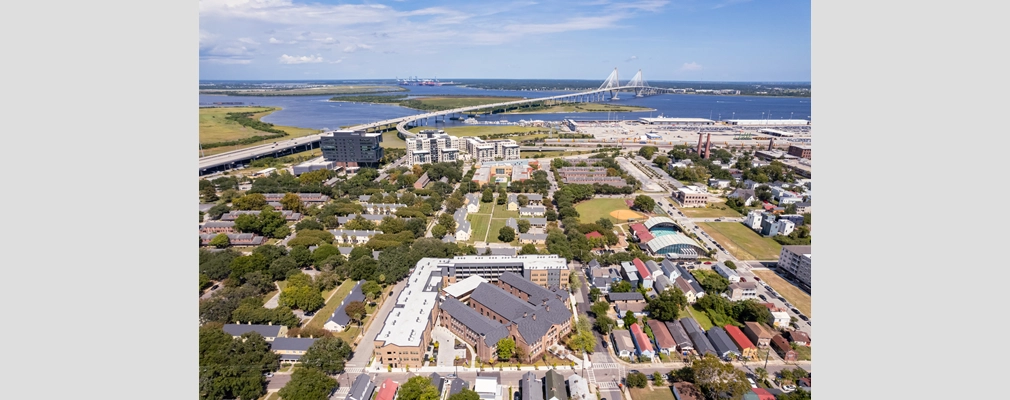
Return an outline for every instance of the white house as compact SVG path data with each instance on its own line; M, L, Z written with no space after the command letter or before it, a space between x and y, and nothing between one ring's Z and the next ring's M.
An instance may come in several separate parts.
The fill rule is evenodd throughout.
M740 199L744 202L744 206L751 206L753 203L758 201L753 189L736 189L726 197L735 197Z
M771 311L772 319L772 325L777 328L782 327L788 327L791 321L790 317L788 313L783 311Z
M476 193L471 193L466 196L467 202L466 208L468 213L475 213L479 211L480 207L480 196Z
M725 278L731 283L736 283L740 282L740 277L738 273L734 270L728 267L723 263L721 262L714 265L712 269L720 275Z
M713 178L712 178L708 180L708 184L710 187L717 188L726 188L729 186L730 182L729 180L724 180Z
M763 210L752 210L747 215L744 220L745 225L753 230L760 232L762 223L763 214Z
M455 237L457 241L467 241L470 239L471 231L471 225L469 221L463 221L463 223L457 225L455 233Z
M772 224L771 229L769 236L773 237L777 235L781 235L785 236L790 234L795 228L795 224L791 221L783 219L779 219Z

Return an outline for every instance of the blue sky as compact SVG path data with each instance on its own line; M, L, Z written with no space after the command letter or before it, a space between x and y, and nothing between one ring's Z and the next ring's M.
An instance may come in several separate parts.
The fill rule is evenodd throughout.
M623 81L641 69L646 80L748 81L811 81L810 1L777 0L593 1L390 1L200 0L200 80L247 79L305 80L312 79L372 79L415 76L426 78L484 78L605 79L616 66Z

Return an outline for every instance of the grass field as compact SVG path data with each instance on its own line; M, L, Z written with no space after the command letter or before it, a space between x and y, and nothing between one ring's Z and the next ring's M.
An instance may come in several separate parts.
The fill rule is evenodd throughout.
M591 103L579 103L575 104L566 104L553 106L545 109L539 109L534 111L512 112L508 114L531 114L554 113L567 113L590 112L605 112L609 111L616 112L627 112L636 111L640 112L647 111L654 111L654 109L636 106L615 105Z
M341 302L352 290L356 283L354 280L346 280L336 288L326 293L323 293L323 299L330 299L323 308L317 311L315 315L306 325L307 327L322 328L326 321L330 318Z
M770 238L762 237L739 222L719 222L701 223L695 223L700 227L738 259L745 260L777 260L781 251L782 246Z
M507 219L491 219L490 222L490 226L488 230L489 234L488 235L487 242L496 243L504 243L498 239L498 234L502 227L506 226ZM518 244L518 236L520 232L516 231L516 236L514 240L510 243L514 244Z
M486 214L470 214L468 218L471 224L472 231L471 242L478 241L484 241L487 233L490 222L490 216Z
M381 85L326 85L318 87L283 89L264 91L260 89L247 89L219 90L207 89L199 91L202 94L219 94L239 96L290 96L313 95L332 95L355 94L385 93L388 92L404 92L408 90L399 86Z
M268 132L264 132L243 126L236 122L225 119L228 113L257 111L251 118L258 120L280 108L264 107L237 107L215 108L204 107L199 109L199 137L201 143L212 143L240 139L253 136L273 134ZM275 126L275 128L285 131L293 138L318 133L318 131L313 129L282 126Z
M534 158L534 156L539 155L543 158L547 158L586 154L592 151L549 151L544 152L528 150L521 150L520 158Z
M612 211L624 210L631 211L626 205L624 199L620 198L598 198L578 203L575 207L580 216L579 219L581 223L589 223L597 221L601 218L607 218L616 223L628 222L625 220L620 220L610 215Z
M493 202L485 203L481 202L478 214L486 214L490 215L492 211L492 209L495 205L495 201L491 201Z
M811 300L811 296L799 288L780 277L775 272L765 269L756 269L751 271L773 288L806 316L812 318Z
M645 387L647 388L629 388L632 400L674 400L675 398L672 391L669 386L664 385L653 388Z
M793 349L797 352L797 359L801 361L812 361L811 356L811 347L800 345L793 345Z
M397 135L397 131L390 131L382 133L382 140L383 140L380 144L381 147L386 148L405 148L406 144L404 140L400 139Z
M711 218L730 217L734 218L741 217L739 213L732 209L727 207L724 209L711 208L705 207L707 208L678 208L687 218ZM670 204L676 204L675 202Z
M690 312L692 317L696 320L703 329L707 331L709 329L713 326L712 322L705 311L700 309L695 306L691 306Z
M507 208L507 204L503 205L495 205L493 212L492 219L502 219L506 220L509 218L514 218L518 219L520 216L518 211L509 211Z
M525 133L534 131L548 133L550 130L546 128L531 127L527 127L508 125L501 126L497 125L474 125L472 126L448 127L443 129L445 133L452 136L463 137L468 136L472 137L484 135L499 134ZM425 130L434 129L430 126L420 126L409 129L410 132L416 133Z

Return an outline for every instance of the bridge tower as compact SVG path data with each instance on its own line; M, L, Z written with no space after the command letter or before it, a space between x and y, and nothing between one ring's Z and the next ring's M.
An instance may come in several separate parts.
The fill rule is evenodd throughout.
M599 90L603 90L610 89L611 96L611 100L619 100L618 95L620 85L618 77L618 70L615 66L615 68L605 81L600 87Z
M626 86L634 87L636 97L643 97L643 93L648 86L648 84L643 80L641 68L634 77L628 83Z

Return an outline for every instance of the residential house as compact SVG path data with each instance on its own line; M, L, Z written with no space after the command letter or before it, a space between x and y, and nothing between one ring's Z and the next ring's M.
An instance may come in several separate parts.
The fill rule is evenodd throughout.
M476 376L474 383L473 391L476 392L481 400L502 400L502 389L498 377L494 376Z
M615 293L612 292L607 294L608 299L616 308L620 318L630 311L639 318L649 314L645 311L647 303L641 293L637 292Z
M526 218L530 223L531 224L531 228L539 228L541 229L546 228L547 223L547 219L545 218Z
M652 332L655 339L656 348L659 352L668 355L677 353L677 343L669 331L665 324L661 321L653 319L649 319L647 323Z
M753 189L736 189L726 197L733 198L737 198L741 200L745 206L750 206L758 201L758 200Z
M638 258L633 259L633 263L640 278L641 279L640 284L647 289L653 289L653 281L652 272L648 269L643 261Z
M744 331L749 339L759 348L763 348L768 346L774 334L771 330L762 324L757 322L749 321L744 324L745 326Z
M739 350L722 327L714 326L707 331L707 336L715 348L718 356L727 360L740 356Z
M468 213L475 213L479 211L480 207L480 203L481 195L477 193L470 193L465 196L466 208Z
M343 299L338 307L324 325L323 328L332 332L342 332L351 323L351 319L348 316L345 310L347 305L354 301L365 302L365 296L361 289L362 285L367 281L360 279L349 294Z
M757 356L757 348L753 344L739 328L733 325L726 325L724 328L727 334L741 351L741 355L746 358L752 358Z
M346 400L371 400L374 389L375 391L375 386L368 375L363 373L356 377L345 399Z
M728 286L728 292L724 296L733 301L752 299L757 298L757 284L754 282L736 282L738 283L733 283Z
M660 264L661 271L665 275L672 281L673 281L681 275L676 265L668 259L664 259Z
M791 322L791 316L787 312L783 311L771 311L772 319L771 323L773 327L778 328L784 328L789 326Z
M228 234L224 234L228 237L231 246L256 246L261 245L265 241L264 237L256 235L252 233L232 233ZM200 245L205 246L209 245L211 241L220 233L215 234L200 234Z
M519 244L546 244L547 234L539 234L523 233L519 233Z
M788 331L790 342L805 346L811 346L811 341L808 334L804 332L798 330L794 330L789 332Z
M743 222L744 225L755 231L760 232L764 216L764 212L760 210L753 210L748 213Z
M234 233L234 221L210 221L203 224L200 228L200 233L208 234L229 233Z
M665 275L659 274L654 283L654 290L659 293L675 288L675 284Z
M776 397L765 389L758 387L760 388L752 388L750 392L746 393L744 396L744 400L776 400Z
M633 289L637 289L639 285L639 280L638 273L636 267L632 263L626 262L621 262L621 274L624 279L630 283Z
M280 355L280 362L292 362L300 360L301 356L305 354L308 349L317 339L313 338L289 338L279 337L270 342L271 350L275 353Z
M776 335L770 340L771 346L782 359L787 362L793 362L797 360L798 356L796 351L792 349L792 348L788 341L781 335Z
M565 380L563 376L554 369L552 367L545 375L544 381L545 391L545 400L568 400L567 392L565 386Z
M630 358L636 351L633 340L632 340L630 331L624 330L612 330L611 335L615 352L619 357L626 358Z
M509 218L506 222L506 226L511 228L516 232L518 233L519 231L517 222L515 218Z
M521 394L521 400L544 400L543 384L542 380L538 379L534 373L531 371L524 374L521 378L519 384L519 390Z
M280 325L273 325L270 323L266 325L254 325L250 323L245 324L227 324L223 326L223 330L234 337L238 337L247 332L255 332L260 334L268 342L272 341L278 337L284 337L287 331L287 327Z
M796 207L796 212L799 214L803 214L812 213L812 207L811 202L807 201L809 202L800 202L794 203Z
M378 390L374 400L394 400L396 396L398 389L398 384L387 377L383 382L378 388Z
M651 360L656 354L651 342L638 323L633 323L630 328L632 340L633 340L637 351L637 355Z
M357 215L339 216L337 217L337 221L339 225L343 225L359 217L367 221L369 221L377 225L381 225L382 222L386 215L364 214L355 214Z
M682 291L686 298L689 304L693 304L698 300L697 293L692 286L682 277L677 277L674 281L674 285Z
M334 242L338 244L362 244L366 243L374 236L378 234L382 234L382 232L377 230L352 230L334 229L329 231L330 233L334 235Z
M729 180L713 178L708 179L708 185L713 188L728 188L731 181ZM715 161L713 162L717 162L719 161Z
M570 400L591 400L597 397L589 392L588 379L587 379L577 374L574 374L567 379L570 395Z
M521 216L534 217L532 216L540 217L545 216L546 208L542 206L535 206L533 207L521 207L519 210Z
M407 207L407 205L398 203L394 204L377 203L363 203L362 205L364 208L366 213L371 214L390 215L394 215L398 209Z
M457 377L444 377L436 373L432 373L429 378L432 383L439 391L440 398L447 398L458 393L462 392L463 389L470 389L470 384L466 381Z
M695 277L688 270L682 266L678 265L676 267L680 275L680 278L683 278L691 287L695 293L695 297L699 299L705 296L705 291Z
M692 343L694 344L694 350L698 356L704 356L706 353L718 356L715 348L698 322L692 318L686 317L679 320L679 321L690 338Z
M721 276L725 278L731 283L735 283L740 282L740 277L738 273L734 270L725 265L723 262L719 262L712 266L712 270L719 274Z
M677 344L677 351L682 355L688 355L694 348L689 336L679 321L678 320L664 322L669 332Z

